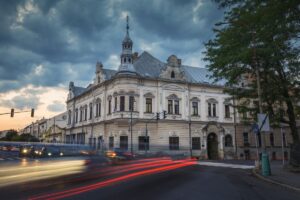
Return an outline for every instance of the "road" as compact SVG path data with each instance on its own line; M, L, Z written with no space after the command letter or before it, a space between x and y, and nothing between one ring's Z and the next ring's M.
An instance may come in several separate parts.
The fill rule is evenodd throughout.
M96 167L83 174L69 176L62 178L51 179L46 181L41 180L31 183L23 183L7 187L0 188L0 194L3 199L99 199L103 200L134 199L144 200L157 199L167 200L196 199L222 200L226 199L231 200L251 199L256 200L284 200L294 200L299 199L300 193L288 190L262 181L251 175L251 171L247 169L207 166L203 166L193 161L171 161L164 158L151 160L129 162L125 164L101 167Z

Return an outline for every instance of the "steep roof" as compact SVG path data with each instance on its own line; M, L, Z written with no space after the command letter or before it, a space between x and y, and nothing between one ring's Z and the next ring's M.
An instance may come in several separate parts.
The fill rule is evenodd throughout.
M145 50L138 58L134 63L134 66L136 70L141 76L148 77L159 78L160 73L162 69L166 66L166 63L162 62L147 52ZM182 65L181 68L184 72L186 76L188 81L194 83L200 83L216 85L224 85L226 80L222 80L215 83L212 79L208 77L212 74L205 68L195 67L184 65Z
M73 92L74 94L74 96L78 96L85 92L87 89L88 91L88 88L78 87L79 86L74 86Z

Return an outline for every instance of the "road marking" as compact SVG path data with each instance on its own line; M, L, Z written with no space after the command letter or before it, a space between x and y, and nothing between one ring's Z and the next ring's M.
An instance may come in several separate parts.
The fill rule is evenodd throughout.
M221 167L235 168L242 169L252 169L255 167L253 166L247 165L233 164L223 163L207 162L200 162L202 161L198 162L198 165L208 166Z

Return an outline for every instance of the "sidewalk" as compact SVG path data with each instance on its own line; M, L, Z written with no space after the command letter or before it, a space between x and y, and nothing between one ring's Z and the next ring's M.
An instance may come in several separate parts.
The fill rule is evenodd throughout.
M270 166L271 164L271 176L262 176L260 171L253 171L255 176L256 175L259 178L274 184L280 185L284 187L299 191L300 191L300 172L296 173L297 172L290 172L287 168L282 166L282 162L280 161L271 161Z

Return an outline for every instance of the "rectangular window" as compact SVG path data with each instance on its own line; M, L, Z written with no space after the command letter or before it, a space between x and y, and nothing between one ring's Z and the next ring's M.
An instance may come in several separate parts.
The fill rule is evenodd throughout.
M133 96L129 96L129 111L134 111L134 97Z
M211 103L208 103L208 116L211 117L212 116L211 109Z
M168 100L168 112L169 114L173 114L173 101L172 100Z
M120 96L120 111L125 111L125 96Z
M93 107L91 103L90 102L89 109L89 119L92 119L93 113Z
M117 110L117 97L115 97L115 99L114 104L115 102L114 107L114 112L118 111ZM121 112L121 109L120 110Z
M111 100L109 100L108 103L108 114L111 114Z
M78 123L78 109L76 109L75 114L75 123Z
M146 98L146 113L152 113L152 99L150 98Z
M99 104L98 109L98 116L101 116L101 103L97 103Z
M128 148L128 136L120 136L120 149L127 150Z
M114 138L115 137L111 136L109 138L109 149L115 148L114 147Z
M174 106L175 114L179 115L179 100L175 100L174 102Z
M216 114L216 104L213 104L213 117L214 117L218 116Z
M193 109L192 113L194 116L198 116L198 102L192 102L192 109Z
M179 150L179 137L169 137L169 149L172 150Z
M82 121L83 117L83 109L81 107L80 112L80 123Z
M249 145L249 141L248 132L244 132L243 134L243 138L244 146L248 146Z
M192 137L192 149L195 150L200 150L201 148L200 137Z
M85 106L84 113L84 120L87 121L87 106Z
M99 106L97 102L96 106L96 110L95 114L96 112L96 117L98 117L98 106Z
M225 118L230 118L230 106L229 105L225 105Z
M145 137L147 136L139 136L139 142L138 146L139 150L149 150L149 136Z

